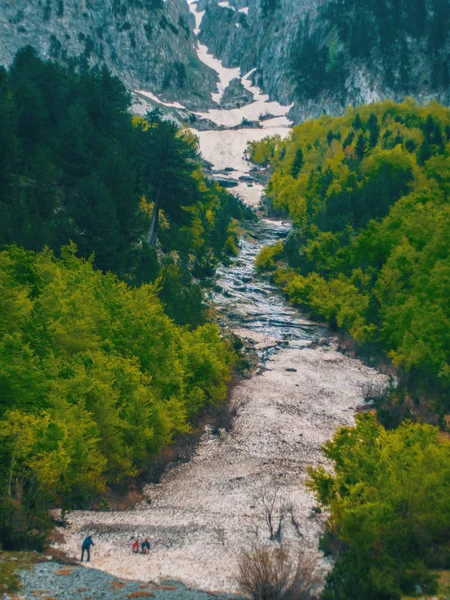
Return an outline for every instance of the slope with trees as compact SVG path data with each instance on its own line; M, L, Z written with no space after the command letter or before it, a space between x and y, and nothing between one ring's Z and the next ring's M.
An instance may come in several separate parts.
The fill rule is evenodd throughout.
M324 547L332 551L338 562L328 576L325 588L321 596L322 600L400 600L402 593L415 593L418 585L423 592L435 594L437 590L436 574L433 569L450 567L450 557L448 548L450 525L450 444L448 439L440 437L438 428L428 425L405 423L393 431L386 431L371 414L358 415L356 427L342 427L322 449L335 468L333 474L321 467L310 470L311 479L310 484L322 506L329 510L328 530Z
M223 340L216 325L206 324L193 330L178 326L166 315L152 283L132 289L110 272L105 274L93 267L92 261L77 257L74 244L62 248L59 260L49 249L36 254L13 245L0 253L0 305L2 316L0 328L0 359L2 366L0 378L0 538L5 548L39 545L41 538L37 532L45 533L47 521L45 508L59 505L66 509L89 506L92 498L106 489L142 472L151 458L178 433L188 431L193 418L201 411L224 400L234 361L232 346Z
M215 182L208 181L201 173L197 138L152 112L144 118L131 116L126 88L104 68L79 72L40 60L29 46L18 53L8 73L0 68L0 357L0 541L4 548L41 546L49 526L47 508L59 506L65 509L90 506L93 498L142 474L162 448L190 429L202 412L224 401L236 358L232 346L211 320L199 279L213 274L217 264L237 252L240 219L255 216Z
M289 140L283 142L277 139L251 145L250 152L256 162L273 164L274 172L268 187L268 196L274 207L290 215L294 224L293 231L283 245L264 250L256 261L260 269L276 269L275 278L292 301L327 319L329 323L350 333L360 347L366 348L370 354L385 351L399 369L406 386L402 393L391 398L391 407L396 414L394 422L408 414L414 414L423 403L442 418L449 408L447 391L450 383L450 316L448 299L450 295L450 206L449 202L450 152L450 111L435 103L422 107L407 99L402 105L388 101L358 109L349 109L345 116L337 118L324 116L295 127Z
M2 147L0 162L0 246L16 243L28 249L39 250L46 246L57 252L61 245L74 240L82 257L94 255L94 265L104 271L112 271L129 283L140 284L160 278L163 298L172 317L180 318L180 322L196 324L204 321L205 308L201 302L201 291L192 283L192 276L210 275L218 261L226 257L237 241L235 221L251 215L236 198L201 175L197 140L191 133L180 130L172 123L161 120L157 113L149 115L148 119L134 118L128 113L130 99L123 85L105 69L78 73L50 62L42 62L31 47L26 47L18 53L9 72L0 69L0 132ZM174 299L170 294L176 280L176 295L185 297L186 314L172 310ZM156 226L163 208L163 227Z

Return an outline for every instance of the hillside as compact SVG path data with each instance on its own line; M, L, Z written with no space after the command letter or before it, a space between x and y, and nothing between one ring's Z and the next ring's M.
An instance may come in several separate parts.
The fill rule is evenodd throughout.
M211 91L215 88L216 74L197 58L193 30L194 20L185 1L179 0L115 0L111 2L106 0L88 1L84 0L19 0L14 2L1 2L0 7L0 65L9 66L18 50L27 45L33 46L42 58L56 60L67 66L74 66L82 69L96 65L108 67L112 73L120 77L128 89L148 89L169 99L182 100L188 105L205 108L211 105Z
M450 39L449 34L450 6L448 2L437 0L416 0L412 2L379 0L366 0L356 3L349 0L234 0L218 3L214 0L202 0L200 6L206 10L202 23L200 38L228 67L240 65L244 72L256 69L254 76L256 83L274 98L285 104L296 103L291 113L296 122L325 113L337 115L342 113L347 105L359 105L387 98L401 102L406 95L422 101L434 98L447 105L450 101L449 74Z
M278 269L276 279L292 301L326 318L331 325L348 331L360 346L369 348L369 353L385 351L403 374L406 390L393 398L389 408L394 424L406 417L420 413L422 403L442 418L449 408L447 394L450 374L449 253L448 243L450 222L449 187L450 111L435 103L421 108L409 100L399 105L389 101L347 111L344 117L333 118L324 116L295 127L287 143L276 138L251 145L250 150L254 160L262 164L272 163L274 172L267 189L270 201L276 209L284 211L294 220L294 227L287 241L266 249L259 255L257 263L261 269Z

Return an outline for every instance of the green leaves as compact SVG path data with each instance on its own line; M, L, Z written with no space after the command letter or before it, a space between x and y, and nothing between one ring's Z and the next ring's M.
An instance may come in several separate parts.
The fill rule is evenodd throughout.
M349 547L348 556L344 556L341 568L353 569L349 561L360 562L359 579L342 581L349 598L358 597L356 591L365 581L372 588L395 597L403 587L406 591L418 567L429 559L431 550L445 543L446 533L450 525L450 507L448 500L450 489L450 445L448 440L440 439L438 428L406 422L394 431L387 431L377 423L373 414L357 415L356 427L341 428L323 448L324 455L334 463L334 476L323 468L310 469L310 486L315 492L319 501L330 511L330 529ZM326 588L331 589L330 579ZM421 580L412 580L415 585Z
M103 274L93 268L92 262L77 258L73 245L62 250L62 258L57 261L49 251L40 254L26 253L15 248L0 253L0 279L6 292L1 296L14 320L6 322L0 336L0 355L2 362L0 405L0 487L14 498L24 496L35 502L58 502L67 507L84 505L107 485L137 474L146 466L150 456L172 441L174 434L189 430L189 420L205 407L224 400L234 356L213 325L200 326L194 331L176 326L164 313L155 286L145 285L139 288L130 288L111 274Z
M414 379L410 390L417 402L435 403L442 415L449 408L447 388L450 383L450 278L449 140L445 132L450 131L450 110L435 103L421 108L409 99L401 105L388 101L349 111L345 116L333 118L326 116L302 124L294 128L290 139L285 142L285 158L273 160L274 172L268 188L274 206L287 210L294 223L294 230L279 252L264 248L256 262L260 268L275 269L283 259L294 272L288 270L284 278L279 268L276 277L292 300L349 332L360 345L369 345L371 352L383 349L407 376ZM272 143L267 139L251 146L252 157L266 156ZM303 163L294 180L292 168L300 151ZM425 158L421 149L426 142L428 150Z

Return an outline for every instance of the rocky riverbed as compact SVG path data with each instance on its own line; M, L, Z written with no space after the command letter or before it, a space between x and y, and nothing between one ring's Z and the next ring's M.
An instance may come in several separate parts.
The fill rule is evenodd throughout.
M207 428L192 460L167 472L159 484L148 485L145 490L146 500L133 510L117 512L74 512L69 515L70 527L63 531L64 541L58 547L76 558L80 544L85 535L92 534L96 544L90 566L122 578L155 581L176 578L195 588L218 592L236 593L237 559L241 550L250 546L256 541L268 541L269 533L265 518L264 499L277 494L273 519L277 523L283 505L284 518L281 536L284 542L316 552L318 540L323 528L324 516L316 513L314 497L305 486L307 466L323 464L320 445L332 436L338 426L352 424L356 408L362 404L365 385L384 382L384 377L362 363L339 352L336 343L324 326L311 322L286 303L278 289L255 272L252 259L261 247L286 234L288 226L274 221L261 221L251 235L242 242L241 254L231 267L224 267L219 271L214 299L222 321L255 346L261 358L261 368L250 378L239 383L233 391L231 402L236 412L232 431L215 435ZM149 538L152 548L150 556L132 555L130 548L131 539L136 536ZM328 565L319 558L325 571Z
M275 221L261 220L242 241L239 255L233 265L219 268L211 299L218 312L219 321L253 346L260 359L259 367L249 379L243 380L232 390L231 403L234 417L232 430L216 435L207 427L191 461L167 471L160 483L146 486L144 500L131 510L99 512L77 511L69 514L69 527L61 530L62 538L56 546L76 561L84 536L93 535L95 545L89 569L73 566L67 575L57 574L57 566L50 564L38 565L24 574L22 596L29 597L44 589L46 598L93 598L140 597L172 592L166 600L190 597L186 588L178 584L171 590L155 589L168 579L176 579L190 588L228 594L236 592L237 561L241 550L257 542L267 543L271 533L267 525L267 504L273 504L274 534L282 518L278 539L296 548L302 548L316 554L325 516L316 510L314 498L305 485L308 466L323 464L320 445L331 437L339 426L351 424L356 410L363 402L364 389L368 386L383 384L384 377L360 362L339 352L337 343L324 325L312 322L286 302L281 292L266 278L256 273L253 261L261 248L287 235L290 225ZM254 100L239 108L211 110L196 116L225 130L203 130L198 132L203 158L210 163L211 176L226 180L247 204L257 208L263 191L263 183L254 181L245 153L248 141L270 135L289 136L290 121L285 117L290 107L271 102L252 82L252 72L242 75L240 69L226 69L199 43L197 50L199 59L215 69L219 78L218 90L213 99L220 103L230 82L251 94ZM131 554L131 539L149 537L152 549L149 556ZM189 0L190 7L199 30L202 14L194 0ZM330 565L318 555L318 561L324 573ZM258 122L258 130L243 126L247 121ZM165 108L185 110L167 102Z
M83 567L62 565L56 562L39 562L30 570L23 571L22 578L22 588L19 595L7 595L8 600L31 599L40 598L44 600L71 600L75 597L81 600L119 600L135 598L155 598L159 600L227 600L230 596L211 595L194 589L188 588L178 581L170 580L158 583L120 579L98 569L84 569Z

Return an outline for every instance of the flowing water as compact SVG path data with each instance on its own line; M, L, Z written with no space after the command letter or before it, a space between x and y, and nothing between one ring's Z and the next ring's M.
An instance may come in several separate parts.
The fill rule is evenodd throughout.
M179 578L187 584L201 589L232 592L236 590L235 577L239 552L257 541L267 544L269 536L262 499L277 493L275 521L281 504L288 508L283 522L282 539L287 544L316 552L325 517L314 512L314 498L305 486L308 466L323 464L320 447L339 426L351 424L357 407L362 403L364 387L385 378L361 363L340 353L326 328L309 320L287 303L279 289L254 270L254 259L261 248L287 235L289 224L261 219L242 240L239 255L232 265L219 268L212 298L222 323L253 345L260 357L260 368L236 385L231 396L231 406L235 414L232 430L215 435L207 427L192 460L167 471L159 484L147 485L146 500L132 510L104 512L77 511L69 515L70 528L63 531L65 541L58 546L76 557L81 541L89 532L96 543L91 566L125 578L140 579L144 581ZM239 76L255 98L252 115L270 112L276 116L267 129L199 132L201 151L222 178L226 167L228 177L239 182L238 193L250 205L257 206L263 187L239 179L250 175L250 165L242 158L247 142L271 133L289 135L288 122L283 120L290 107L275 106L237 70L230 73L199 44L199 58L216 67L222 83L215 98L220 101L224 85L233 76ZM130 541L133 536L149 537L152 548L150 556L131 554ZM233 123L239 116L218 110L207 117ZM201 14L196 14L196 3L189 3L200 27Z

